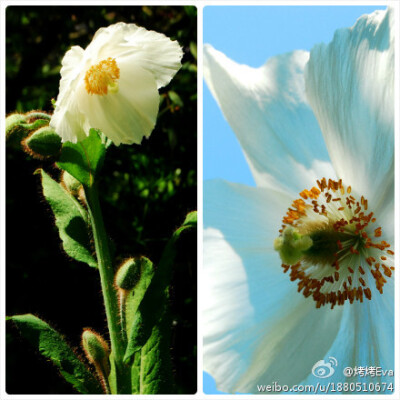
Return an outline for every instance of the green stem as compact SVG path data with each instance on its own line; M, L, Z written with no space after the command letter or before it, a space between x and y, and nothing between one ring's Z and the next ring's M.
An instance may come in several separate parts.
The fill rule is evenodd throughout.
M127 387L131 385L126 376L129 371L123 362L123 358L126 345L119 323L119 309L117 293L114 287L114 271L109 250L108 239L105 229L100 206L97 189L93 184L91 187L85 187L85 192L89 214L91 221L97 259L105 308L111 344L112 359L114 360L117 373L117 393L126 393Z
M113 286L114 276L114 270L112 265L108 243L108 239L106 234L99 202L97 190L93 186L89 188L85 188L85 192L88 205L89 213L91 220L99 271L101 279L101 284L103 295L109 332L111 344L111 349L117 362L122 361L124 350L123 343L118 321L118 304L117 293Z

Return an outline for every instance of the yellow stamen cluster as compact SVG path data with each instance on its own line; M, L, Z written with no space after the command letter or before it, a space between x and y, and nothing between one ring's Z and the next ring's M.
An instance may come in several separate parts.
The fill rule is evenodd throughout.
M368 211L368 202L362 195L359 201L351 195L352 190L350 186L344 187L343 182L323 179L317 182L318 188L314 187L310 190L303 190L300 194L300 199L295 199L283 219L283 223L279 238L275 242L276 250L279 250L283 262L282 266L285 273L289 271L291 281L298 281L298 290L306 297L312 296L318 308L329 303L332 309L335 305L343 305L347 300L352 304L355 300L363 302L364 297L369 300L373 297L369 284L375 282L376 288L381 294L387 278L392 277L394 252L390 249L390 244L383 240L376 241L382 234L382 227L371 227L376 221L373 212ZM285 252L294 250L288 246L292 243L284 240L289 234L296 238L310 238L312 245L298 250L292 264L285 263ZM279 243L288 243L286 247Z
M117 86L117 82L120 77L120 71L116 62L117 61L113 58L110 57L105 60L100 61L99 63L90 67L87 71L84 78L86 91L90 94L104 95L108 94L108 90L116 91Z

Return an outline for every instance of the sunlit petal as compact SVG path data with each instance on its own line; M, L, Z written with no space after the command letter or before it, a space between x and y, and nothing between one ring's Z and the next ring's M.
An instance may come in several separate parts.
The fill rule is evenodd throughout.
M159 33L154 31L150 31L132 24L117 23L106 28L100 28L97 32L87 50L93 51L98 59L112 57L122 60L128 59L133 65L137 65L153 74L157 84L157 88L165 86L169 83L181 66L181 59L183 55L183 51L178 43Z
M64 141L76 142L84 139L89 133L90 128L101 129L116 145L123 144L141 143L143 137L148 137L154 128L159 106L159 97L157 89L168 84L181 66L182 50L178 43L157 32L148 31L133 24L118 23L105 28L99 29L88 47L84 50L77 46L72 47L66 54L62 62L60 89L55 108L50 124Z
M296 285L287 278L281 267L279 258L271 246L280 223L279 214L284 206L290 202L289 196L268 189L254 188L217 181L205 183L205 196L204 225L206 229L204 237L204 256L205 274L204 297L205 301L204 316L204 367L215 379L220 390L231 392L257 392L257 385L275 380L287 384L299 382L309 374L313 364L321 358L331 346L339 328L341 309L328 313L316 309L313 301L298 294ZM288 359L297 351L300 357L292 357L290 364L290 374L288 374Z
M305 95L303 70L310 56L306 51L298 51L271 58L263 67L255 68L238 64L207 44L204 49L204 74L208 85L226 118L237 136L249 163L257 185L278 188L291 192L299 192L319 178L321 168L328 174L327 178L335 178L334 173L330 165L326 148L317 122L307 102Z
M353 28L337 30L330 45L320 44L313 48L306 70L306 82L307 96L318 120L328 148L329 154L337 174L346 184L351 184L358 193L367 197L376 212L382 207L386 210L393 209L394 193L394 51L393 9L386 11L377 11L370 15L365 15L358 19Z
M85 126L89 128L94 128L99 129L117 145L121 143L130 144L135 143L140 144L143 137L148 137L154 128L158 111L159 100L159 96L154 78L148 71L142 69L141 67L131 68L126 61L125 63L120 63L121 75L118 92L104 96L89 95L81 84L78 98L79 106L85 117L87 118ZM117 115L125 117L116 118Z

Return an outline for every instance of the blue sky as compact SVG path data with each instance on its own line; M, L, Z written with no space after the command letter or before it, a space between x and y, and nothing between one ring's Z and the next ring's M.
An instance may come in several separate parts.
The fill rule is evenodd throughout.
M275 55L298 49L310 50L315 43L328 42L332 39L335 29L352 26L359 16L385 7L377 6L206 6L204 10L203 39L205 43L209 43L235 61L257 67L263 65L267 59ZM239 145L233 133L211 95L206 85L204 85L203 114L203 179L223 178L230 181L254 185L254 182ZM214 380L205 372L203 387L205 393L209 394L222 393L217 391Z

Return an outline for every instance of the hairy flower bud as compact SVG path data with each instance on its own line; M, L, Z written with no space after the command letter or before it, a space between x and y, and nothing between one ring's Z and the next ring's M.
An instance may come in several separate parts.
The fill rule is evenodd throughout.
M8 116L7 115L6 122L6 139L8 140L15 129L20 126L21 123L25 123L26 122L26 118L25 116L21 114L16 113Z
M105 340L101 336L101 335L90 329L85 329L82 334L82 345L88 359L92 363L96 366L97 364L101 364L108 359L110 352L108 345Z
M92 330L88 328L85 328L82 334L82 346L88 359L95 367L104 389L107 394L109 394L110 390L108 382L108 376L110 373L109 358L110 354L110 350L108 345L101 335Z
M82 186L82 185L79 181L66 171L63 171L61 177L61 183L65 189L73 195L75 196L78 195L79 191Z
M43 112L37 111L32 111L26 114L21 114L17 113L11 114L6 118L6 135L7 145L12 147L21 148L21 142L32 132L44 126L49 124L50 119L50 115Z
M35 131L22 142L23 147L24 151L34 157L39 159L46 158L58 155L60 151L61 147L61 138L57 135L53 129L48 126L43 126Z
M133 289L140 276L141 266L141 259L129 258L122 264L116 274L115 279L115 285L120 289L129 291Z
M15 113L10 115L6 119L6 140L8 145L19 147L21 141L29 134L29 130L25 128L22 124L26 123L26 117L21 114Z

